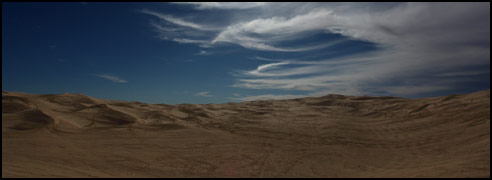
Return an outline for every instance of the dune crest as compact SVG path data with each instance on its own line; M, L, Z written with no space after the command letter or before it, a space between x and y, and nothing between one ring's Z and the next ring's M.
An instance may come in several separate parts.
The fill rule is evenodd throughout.
M490 90L473 93L430 98L412 99L393 97L382 97L329 95L316 98L302 98L286 100L272 100L219 104L188 104L172 105L103 100L80 94L61 94L39 95L2 91L2 177L490 177Z

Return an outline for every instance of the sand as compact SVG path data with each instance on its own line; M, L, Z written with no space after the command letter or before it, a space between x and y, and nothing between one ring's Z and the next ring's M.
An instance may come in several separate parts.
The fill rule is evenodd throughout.
M490 90L473 93L430 98L414 99L382 97L328 95L323 97L219 104L190 104L172 105L103 100L78 94L39 95L2 91L2 177L490 177Z

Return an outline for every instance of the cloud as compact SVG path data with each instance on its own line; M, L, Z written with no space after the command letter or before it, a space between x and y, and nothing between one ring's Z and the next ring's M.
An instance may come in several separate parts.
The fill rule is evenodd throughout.
M211 55L214 53L207 51L202 50L198 53L196 54L198 55Z
M254 58L270 62L251 69L237 70L236 81L230 86L238 88L293 90L304 91L307 96L319 95L323 93L362 94L380 93L390 95L413 95L461 88L462 84L473 80L469 77L490 73L490 68L477 72L472 70L482 67L490 67L490 3L313 3L266 3L254 4L201 3L175 3L195 7L197 16L219 9L236 9L232 11L220 11L222 20L218 25L212 26L205 20L198 23L148 10L143 13L154 15L165 22L154 25L161 38L181 43L196 44L202 47L212 48L219 44L236 44L248 49L293 54L292 59L280 59L274 54ZM358 45L346 46L342 50L339 45L347 42L368 43L377 48L371 51L343 56L323 56L319 53L328 53L356 49ZM306 39L325 35L341 37L337 39L321 39L317 41L310 41ZM303 53L312 53L310 59ZM452 82L445 79L455 78Z
M187 43L194 44L206 44L210 42L206 40L201 40L185 39L178 38L174 38L171 40L181 43L189 44Z
M120 78L116 76L107 74L99 74L95 75L97 76L104 79L109 80L116 83L126 83L129 81Z
M274 63L264 64L257 67L257 69L250 71L245 72L244 74L247 75L261 75L265 76L265 74L261 72L271 69L274 69L278 67L278 66L290 64L287 62L280 62L278 63Z
M313 11L303 14L297 15L291 18L286 18L281 16L277 16L268 18L258 18L247 22L243 22L231 25L221 32L212 40L212 44L220 42L234 43L250 49L267 51L295 52L316 50L330 47L345 41L345 39L337 40L330 42L315 45L296 47L277 47L273 45L287 41L297 40L310 35L315 31L327 30L331 26L336 27L347 19L334 14L332 10L324 9L314 9Z
M278 60L267 58L256 56L252 59L254 59L266 61L280 61Z
M229 27L214 40L234 43L255 42L264 43L263 41L250 36L254 34L272 34L281 38L283 34L302 34L306 31L319 30L324 29L332 33L338 33L357 41L367 41L377 44L382 48L378 51L341 58L331 58L314 61L306 61L302 59L292 60L278 60L270 58L255 57L260 60L275 61L275 63L260 65L254 70L242 71L241 76L232 86L236 87L254 89L276 89L310 91L316 93L322 92L363 93L380 92L397 95L413 95L459 88L461 84L451 81L443 81L443 77L459 76L463 77L490 73L490 70L483 72L463 72L462 68L474 69L490 64L490 8L480 3L403 3L378 11L373 11L361 9L343 12L338 11L329 7L314 9L302 14L294 15L289 18L276 17L270 18L261 18ZM274 43L266 38L265 43ZM260 67L276 67L269 69ZM469 81L465 78L461 83Z
M174 17L170 15L167 15L152 11L150 10L144 9L139 12L147 14L152 15L166 21L180 26L187 27L199 30L206 31L213 30L217 30L217 28L210 27L204 26L206 25L197 24L192 22L186 21L182 19Z
M158 34L157 38L164 40L169 40L184 44L198 44L200 47L207 48L211 47L211 40L212 36L210 34L221 30L221 27L214 27L200 24L189 21L169 15L163 14L153 11L147 9L143 9L138 12L146 14L152 15L162 20L160 23L155 22L151 22L150 24Z
M209 9L247 9L251 8L260 7L265 5L268 3L262 2L172 2L176 4L191 5L195 6L195 8L200 10Z
M253 38L251 33L272 35L265 40L273 41L271 40L278 41L286 38L294 34L306 31L320 29L325 29L328 24L335 24L329 21L339 21L336 16L333 16L333 12L329 10L319 10L296 16L289 19L282 17L260 18L245 22L238 23L229 26L216 37L213 42L234 42L238 41L255 42L265 41L258 38Z
M195 94L195 96L208 97L215 97L211 95L210 96L209 92L199 92Z
M209 47L217 43L225 42L234 43L249 49L265 51L294 52L308 51L326 48L333 46L345 40L337 40L320 44L296 47L278 47L271 44L273 42L280 42L289 40L302 38L304 31L319 30L324 29L320 24L315 22L326 17L322 14L331 14L331 12L321 11L304 15L300 15L288 20L282 17L274 17L267 19L257 19L244 23L238 23L222 27L212 27L195 23L171 16L159 13L151 10L143 9L140 12L154 16L171 23L180 27L180 28L167 27L163 25L155 23L150 23L160 34L160 38L164 40L170 40L182 43L192 43L201 44L202 47ZM211 38L213 34L209 34L202 31L218 32L215 38ZM266 35L261 37L254 37L250 35L251 33ZM205 39L196 39L196 36L207 36ZM193 30L186 30L181 28L190 28ZM197 3L201 6L206 6L201 3ZM184 35L189 38L183 38ZM190 36L195 36L194 38L190 38Z
M328 43L311 46L297 47L277 47L264 43L248 41L240 41L236 42L232 40L225 40L225 42L233 42L238 44L242 46L243 47L250 49L264 51L268 51L289 52L295 52L308 51L326 48L332 46L333 46L343 41L336 41ZM215 44L217 41L216 39L211 42L211 44Z

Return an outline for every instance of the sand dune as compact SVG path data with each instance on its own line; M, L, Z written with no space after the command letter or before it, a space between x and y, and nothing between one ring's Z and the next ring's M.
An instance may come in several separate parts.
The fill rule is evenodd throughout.
M490 90L473 93L432 98L412 99L392 97L382 97L329 95L322 97L219 104L190 104L172 105L102 100L79 94L39 95L2 91L2 177L490 177Z

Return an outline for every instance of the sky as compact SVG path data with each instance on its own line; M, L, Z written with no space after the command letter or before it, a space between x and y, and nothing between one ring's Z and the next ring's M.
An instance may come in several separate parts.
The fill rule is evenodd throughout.
M193 103L198 104L324 96L330 94L384 96L394 96L412 98L430 97L461 93L467 93L490 89L490 2L468 3L342 3L338 2L284 3L223 3L187 2L172 3L164 2L128 3L74 2L68 3L2 2L2 90L40 94L79 93L98 98L106 99L171 104Z

